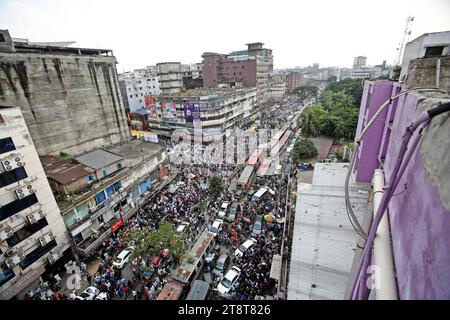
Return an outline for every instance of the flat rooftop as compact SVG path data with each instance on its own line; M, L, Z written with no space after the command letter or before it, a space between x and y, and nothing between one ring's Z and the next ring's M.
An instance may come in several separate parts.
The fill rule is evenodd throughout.
M339 163L316 163L312 180L312 184L300 183L298 185L292 248L289 276L287 300L343 300L349 278L356 246L357 235L348 219L345 206L344 189L344 184L349 164ZM361 222L366 211L368 200L369 184L351 184L349 189L351 200L355 214Z
M124 167L133 167L135 166L144 160L146 160L154 156L165 148L159 144L137 139L133 139L119 143L104 149L117 155L124 157Z
M222 88L201 88L191 89L176 93L165 95L161 95L161 97L169 97L188 98L199 99L197 98L208 96L217 96L230 94L235 93L239 93L247 91L251 89L257 90L255 87L237 88L229 88L226 87Z

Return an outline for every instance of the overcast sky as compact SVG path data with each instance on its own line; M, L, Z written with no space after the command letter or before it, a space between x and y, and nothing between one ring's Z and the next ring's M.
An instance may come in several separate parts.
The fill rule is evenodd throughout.
M72 40L77 42L77 46L112 49L119 63L117 71L129 70L166 61L179 61L183 63L201 62L201 54L206 51L225 53L246 48L245 44L251 42L264 42L266 47L273 49L275 68L306 66L318 61L322 67L331 66L351 67L355 55L366 55L368 64L377 64L386 59L389 64L394 62L397 48L403 33L407 16L415 16L410 41L423 33L450 30L450 0L287 0L229 0L225 1L211 0L156 0L148 1L128 0L124 1L82 0L73 1L53 0L0 0L0 29L8 29L13 37L26 38L32 41L61 41Z

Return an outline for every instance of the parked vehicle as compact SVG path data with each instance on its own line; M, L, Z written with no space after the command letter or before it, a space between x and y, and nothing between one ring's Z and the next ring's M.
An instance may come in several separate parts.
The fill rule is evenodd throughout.
M181 222L177 227L176 232L180 234L182 234L187 231L188 228L190 224L189 222Z
M206 281L200 280L195 280L186 298L186 300L206 300L209 298L211 291L210 285Z
M100 291L97 287L91 286L86 289L80 294L75 297L74 300L94 300L94 299L98 294L99 296Z
M128 263L130 257L133 251L134 251L134 248L135 247L131 246L122 251L116 258L113 263L113 266L117 267L118 269L122 269L126 263Z
M96 296L94 300L110 300L109 295L107 292L100 292L102 293L98 293L100 294Z
M235 254L236 257L242 257L246 251L250 248L256 243L257 243L257 240L253 238L250 238L243 243L236 249L234 254Z
M216 237L221 230L222 228L223 220L219 219L216 219L213 223L209 230L209 232L215 236Z
M218 283L217 289L219 293L222 297L227 297L230 291L235 284L236 284L239 277L241 273L241 269L235 266L233 266L222 279L219 284Z
M230 258L228 254L225 253L220 255L217 261L214 269L212 273L217 276L222 277L224 273L227 269L231 259Z
M255 201L259 201L264 195L269 190L266 188L260 188L254 195L253 193L252 200Z
M231 206L230 211L226 219L228 222L232 222L235 218L238 211L240 207L239 203L238 202L234 202Z
M222 219L225 217L228 209L229 204L228 202L224 202L221 207L218 213L218 217Z
M262 231L263 217L262 215L257 215L255 219L255 221L253 225L252 231L252 235L255 236L260 235Z

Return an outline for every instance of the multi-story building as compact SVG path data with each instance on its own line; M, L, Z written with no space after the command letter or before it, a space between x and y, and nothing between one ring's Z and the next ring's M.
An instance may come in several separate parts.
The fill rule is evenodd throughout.
M274 81L269 83L268 90L268 100L271 101L277 101L281 99L285 96L286 92L286 84L282 81L280 81L276 82Z
M363 79L367 78L367 79L371 78L372 72L372 68L365 67L363 68L356 68L352 69L351 77L354 79Z
M239 89L231 88L214 88L210 89L203 88L188 90L176 94L166 95L162 95L153 100L148 109L129 115L133 117L132 126L132 134L140 135L134 131L144 130L153 132L163 136L170 137L171 133L176 129L187 129L190 133L194 132L194 125L198 128L209 129L203 133L214 132L221 132L257 112L256 105L256 88L243 88Z
M160 93L160 89L159 76L147 68L145 69L141 69L119 75L119 83L123 84L125 88L125 92L122 96L125 104L126 100L129 107L129 111L133 112L146 106L146 96L158 96Z
M97 149L78 156L71 161L62 160L52 156L41 157L45 172L53 189L58 195L57 199L62 213L62 217L74 243L75 252L82 256L89 256L111 233L116 231L122 224L134 214L139 206L162 184L166 181L170 170L169 160L165 148L161 145L141 140L129 140L101 149Z
M157 71L159 76L160 82L160 88L161 92L160 93L164 95L168 95L176 93L183 91L183 71L181 67L181 63L177 62L166 62L162 63L157 63Z
M354 58L353 65L353 69L357 69L364 68L366 67L367 57L365 56L358 56Z
M297 87L305 85L304 78L303 74L299 73L290 73L287 77L288 92L292 92Z
M239 82L249 87L257 87L257 101L259 106L267 101L267 95L269 78L273 72L273 57L271 49L263 48L263 43L251 43L247 45L247 50L237 51L232 52L228 55L209 52L205 52L202 56L203 60L203 80L205 88L213 88L222 83L234 83Z
M0 107L0 254L0 300L10 299L16 297L22 298L29 288L36 285L40 277L53 271L54 263L66 253L70 254L70 239L51 189L48 183L38 155L21 111L19 107Z
M0 99L3 104L21 108L25 121L30 131L39 155L56 154L62 151L73 154L77 154L98 147L110 145L130 137L127 121L119 89L116 67L117 62L111 50L69 47L61 43L49 43L43 44L30 42L26 40L13 41L7 30L0 30L4 42L0 46Z

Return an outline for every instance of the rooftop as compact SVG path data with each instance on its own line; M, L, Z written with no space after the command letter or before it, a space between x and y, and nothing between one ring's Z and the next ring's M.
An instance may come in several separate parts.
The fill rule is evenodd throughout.
M80 178L85 177L90 174L93 170L81 164L73 163L68 160L63 160L55 156L41 156L40 159L45 171L47 177L52 179L61 184L65 185L70 183Z
M78 162L84 165L97 170L103 168L119 161L123 159L123 156L112 153L103 149L95 149L95 150L85 153L75 158L74 159Z
M236 88L222 87L220 88L197 88L184 91L167 95L163 95L161 96L167 97L190 98L197 98L207 96L217 96L229 94L234 93L239 93L244 92L252 88Z
M135 166L144 160L146 160L154 156L165 148L161 145L156 143L149 142L142 140L133 139L125 142L119 143L107 148L108 151L121 156L124 158L124 167L133 167Z
M344 298L356 246L356 234L347 217L344 194L344 184L349 164L339 163L317 163L315 167L312 184L298 183L297 200L288 286L288 300L306 300L327 299L340 300ZM349 190L356 216L361 220L366 210L368 199L367 191L369 186L365 184L351 184Z

